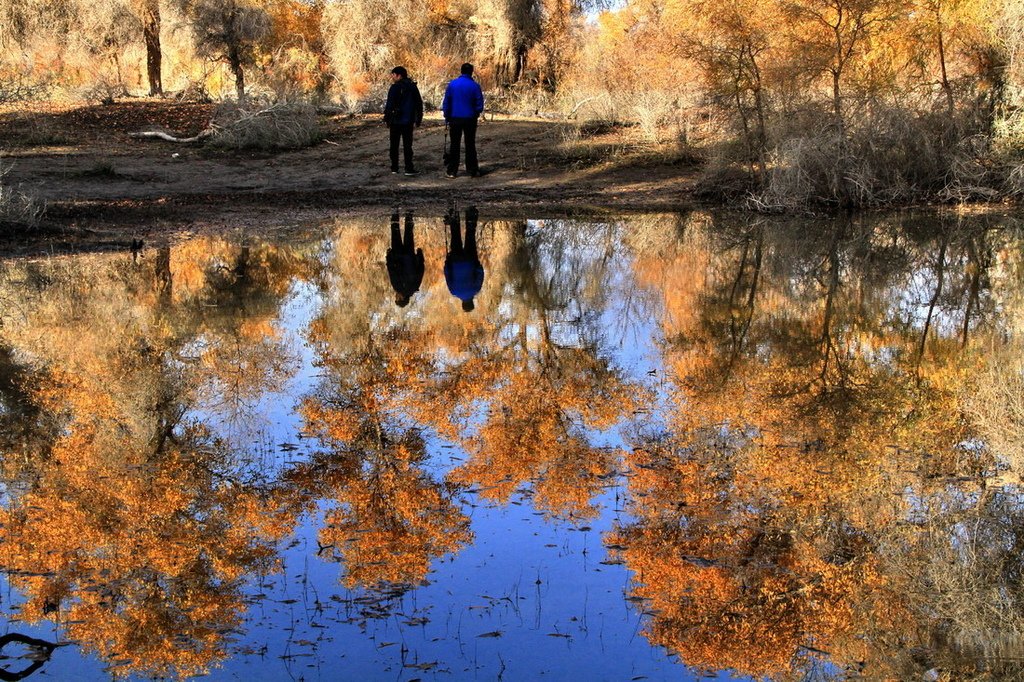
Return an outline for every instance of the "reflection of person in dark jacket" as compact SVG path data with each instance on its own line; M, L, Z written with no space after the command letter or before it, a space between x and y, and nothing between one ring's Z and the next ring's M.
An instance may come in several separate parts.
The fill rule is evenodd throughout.
M406 68L397 65L391 72L393 82L389 90L384 111L384 121L390 130L390 160L392 173L399 173L398 153L400 140L403 144L405 176L417 174L413 161L413 151L412 147L413 129L421 124L423 115L423 102L416 83L409 79Z
M399 215L396 211L391 217L391 246L386 255L386 265L391 284L396 293L395 302L399 307L405 307L409 302L412 295L419 290L424 275L425 265L422 249L415 249L413 216L411 212L406 212L404 242L400 230Z
M462 309L468 313L475 308L473 299L481 290L484 278L484 271L478 256L476 241L476 233L478 213L475 207L469 207L466 212L466 228L464 241L461 232L458 212L450 210L444 219L450 230L450 249L445 261L444 272L447 285L451 294L462 301Z

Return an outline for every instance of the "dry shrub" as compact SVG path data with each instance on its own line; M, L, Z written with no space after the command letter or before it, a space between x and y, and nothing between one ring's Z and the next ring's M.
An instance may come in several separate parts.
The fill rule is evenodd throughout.
M798 210L815 206L837 206L865 207L902 204L927 199L955 202L992 199L998 196L999 178L986 159L990 158L989 140L986 136L959 133L947 119L933 115L920 115L901 109L874 106L869 114L841 134L826 113L819 112L817 119L826 121L825 125L808 123L809 117L795 117L792 125L780 131L770 153L768 171L761 190L751 195L748 205L759 210Z
M1019 199L1024 197L1024 164L1020 164L1012 167L1007 176L1005 187L1005 192L1009 195Z
M991 139L986 135L979 134L966 137L957 141L950 150L947 159L946 183L939 193L939 198L947 201L964 202L974 200L990 200L998 198L1000 193L995 187L1000 183L991 162Z
M323 24L326 52L329 56L338 92L351 110L361 110L367 107L378 113L383 102L377 91L390 85L387 75L392 66L405 64L426 100L439 99L448 80L458 75L458 65L464 61L473 61L472 42L480 27L468 21L469 6L459 3L450 5L443 16L438 14L437 5L423 0L350 0L343 3L329 3L324 7ZM486 89L489 85L487 65L476 59L478 69L476 75Z
M265 150L298 149L312 145L321 139L321 131L314 106L307 103L280 103L260 108L244 107L231 103L220 106L214 115L211 127L215 132L210 141L213 146L225 149L246 149Z
M716 153L704 167L695 182L694 191L697 196L731 205L748 199L758 189L755 176L750 172L749 168L738 163L731 158Z
M975 379L970 391L963 396L966 412L988 445L1012 469L1024 475L1024 350L1019 343L1012 343L992 354L986 365Z
M295 47L280 48L272 55L272 59L263 67L262 78L262 85L268 88L277 102L294 102L308 98L315 92L316 82L309 76L316 73L318 68L317 55L308 50Z
M558 104L550 92L533 87L527 83L498 90L488 94L487 103L487 110L492 113L500 113L518 116L539 117L551 119L562 119Z
M17 68L13 69L0 69L0 105L42 100L49 96L51 91L51 82L49 78L40 78L33 75L30 71L25 69Z
M631 100L631 119L637 122L645 140L649 142L660 143L666 139L666 129L673 126L678 128L679 106L675 93L661 90L646 90L635 93Z
M206 86L205 77L201 79L187 81L183 88L174 95L176 102L200 103L207 104L212 102L213 100Z
M45 210L45 203L33 194L25 190L19 185L11 185L4 180L12 167L0 165L0 227L20 229L34 228L39 226Z
M946 497L933 500L924 532L918 536L916 549L921 554L906 561L911 566L920 557L913 593L919 603L927 605L927 615L934 624L935 634L930 663L954 671L962 665L965 673L975 667L970 662L985 660L992 676L975 679L1012 679L1001 674L998 668L1021 658L1021 638L1024 633L1024 592L1019 579L1023 568L1019 551L1021 519L1019 494L1014 491L997 491L986 496L972 509L968 500ZM973 679L955 674L948 679ZM944 512L941 505L954 513Z
M774 209L796 209L806 204L826 203L838 195L838 175L839 145L835 135L824 134L816 136L798 137L781 141L772 152L770 160L770 170L766 179L764 192L751 200L756 206Z

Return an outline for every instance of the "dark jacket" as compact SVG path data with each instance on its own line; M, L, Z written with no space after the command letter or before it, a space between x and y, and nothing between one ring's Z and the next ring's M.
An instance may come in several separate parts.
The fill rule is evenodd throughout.
M448 83L442 104L443 115L446 120L455 119L476 119L484 110L484 98L480 86L471 76L462 75Z
M386 264L389 277L392 287L397 293L410 297L420 289L425 270L425 262L422 249L417 249L416 253L400 251L389 249L386 254Z
M420 125L423 115L423 102L416 83L407 77L403 77L393 84L389 89L384 111L384 122L390 126Z

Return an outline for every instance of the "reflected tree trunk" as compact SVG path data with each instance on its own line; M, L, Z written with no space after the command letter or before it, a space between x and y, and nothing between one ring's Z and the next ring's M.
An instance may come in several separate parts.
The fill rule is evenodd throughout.
M834 310L834 301L839 288L840 270L839 245L845 227L845 223L837 227L833 232L827 255L829 274L822 325L822 330L819 342L822 354L822 365L820 376L823 388L827 385L827 376L830 360L834 346L831 327Z
M159 298L162 304L167 305L171 302L173 291L173 277L171 269L171 248L169 245L158 248L155 265L156 275L158 280Z
M941 295L944 283L946 253L950 239L951 231L947 229L944 231L937 263L936 272L937 281L935 289L930 301L928 311L922 332L918 349L918 354L916 367L919 368L925 351L927 338L929 333L936 306Z
M972 312L978 303L982 270L982 265L978 246L972 237L968 242L968 267L970 279L968 287L968 292L961 338L961 347L967 347Z
M754 245L753 262L751 266L750 280L743 312L742 322L738 324L736 316L730 314L730 329L732 340L732 351L730 355L728 366L731 369L741 353L754 315L756 298L761 272L764 236L763 229L757 227ZM750 243L749 234L744 245L744 250L739 270L730 295L730 311L736 310L736 298L739 292L739 286L746 272Z

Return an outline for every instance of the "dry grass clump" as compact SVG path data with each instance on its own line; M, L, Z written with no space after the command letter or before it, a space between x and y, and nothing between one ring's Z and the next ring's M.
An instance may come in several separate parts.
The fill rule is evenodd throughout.
M680 106L678 95L671 91L657 90L637 91L632 98L628 119L636 121L645 139L654 143L664 142L671 135L673 130L679 128Z
M314 106L307 103L281 103L259 108L250 108L232 103L223 105L215 112L211 126L213 133L209 141L212 146L224 149L273 150L296 149L307 147L320 141L322 134Z
M182 102L208 104L214 101L203 79L198 79L194 80L189 80L181 90L174 94L174 98L176 102Z
M10 166L0 166L0 227L8 229L18 229L22 230L38 227L45 211L45 203L33 194L25 190L19 185L12 185L6 182L5 178L10 170Z
M115 78L104 78L100 77L92 84L79 90L79 96L84 100L91 103L97 103L106 106L113 105L117 100L126 98L130 94L124 84Z

